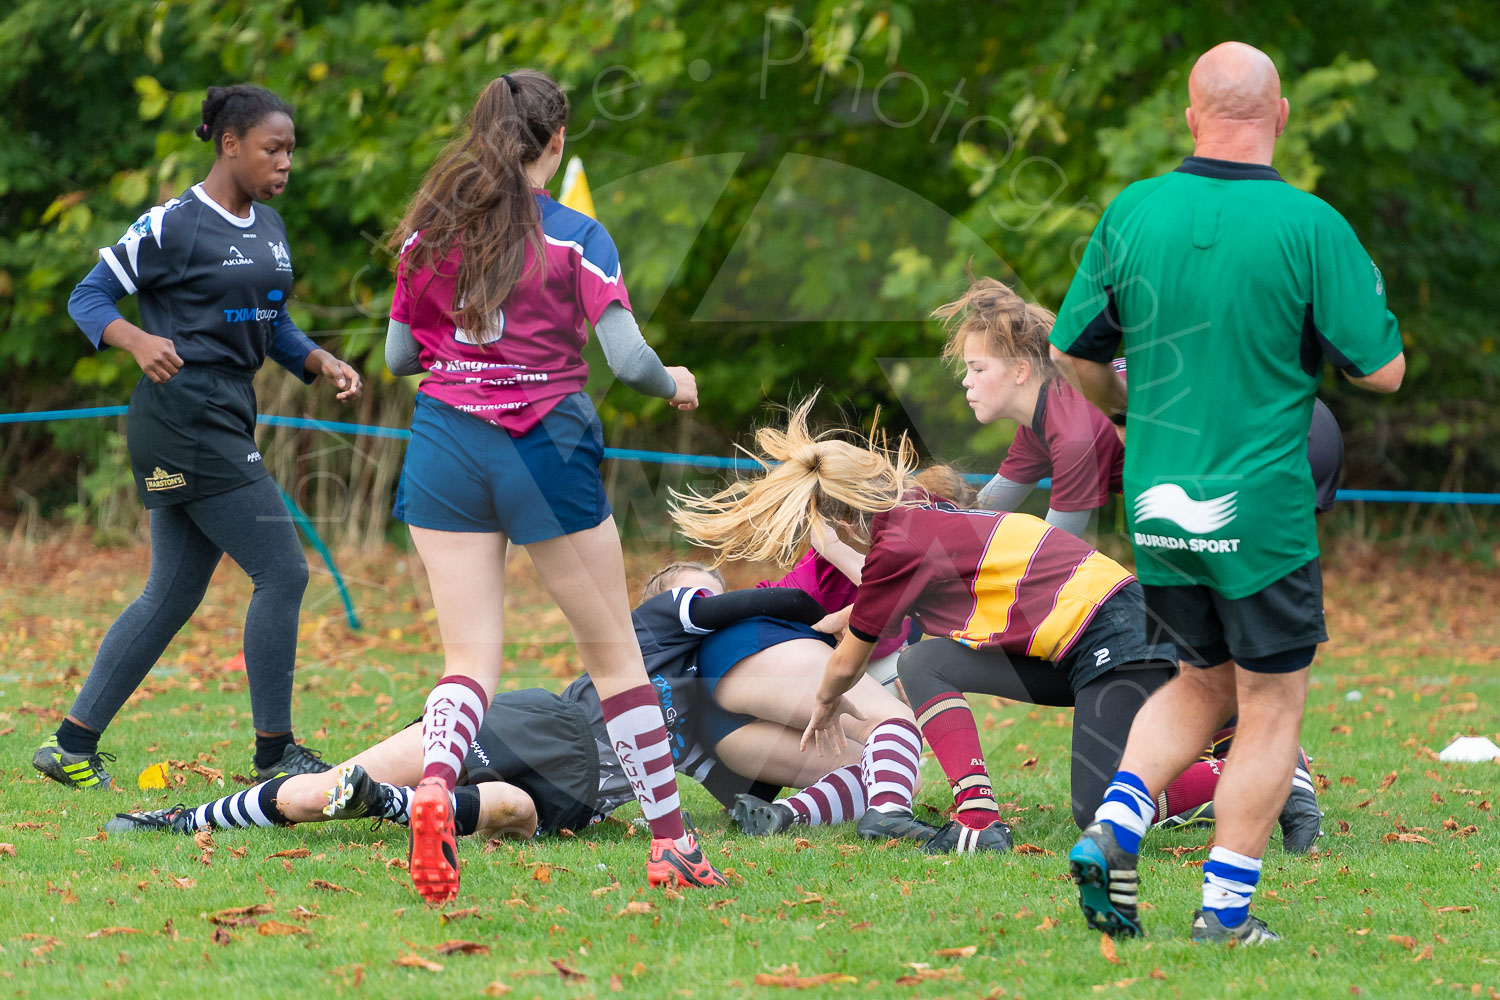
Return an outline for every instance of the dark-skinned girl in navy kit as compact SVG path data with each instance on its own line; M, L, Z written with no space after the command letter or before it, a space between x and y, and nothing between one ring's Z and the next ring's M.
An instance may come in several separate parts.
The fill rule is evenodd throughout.
M68 311L96 348L117 347L130 352L144 372L131 396L126 437L137 489L150 514L152 562L145 590L112 625L62 726L34 753L33 765L46 776L76 788L106 788L112 783L97 747L102 733L197 607L223 554L228 553L255 583L245 623L244 654L257 744L253 772L258 779L322 770L328 766L293 740L291 701L299 612L309 572L297 535L255 442L256 402L252 380L268 355L309 384L322 374L337 387L337 399L350 401L362 391L358 372L312 342L287 316L293 276L288 237L280 216L263 202L286 189L296 136L291 107L265 88L245 84L208 90L197 136L215 144L216 158L208 176L176 198L143 214L73 291ZM131 293L137 296L143 326L126 321L115 304Z

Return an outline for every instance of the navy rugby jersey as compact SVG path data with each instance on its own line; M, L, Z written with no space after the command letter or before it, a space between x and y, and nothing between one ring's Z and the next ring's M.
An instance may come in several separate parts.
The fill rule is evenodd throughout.
M697 653L702 639L710 630L693 625L688 610L689 604L698 597L712 596L711 591L677 587L650 598L632 610L632 620L648 677L656 689L662 708L674 761L681 764L688 750L695 742L693 723L695 704L702 695L699 687ZM603 717L598 695L586 673L570 684L562 694L563 699L582 702L601 725Z
M305 359L316 347L287 317L287 302L292 289L293 269L285 226L277 211L262 203L253 203L247 218L237 217L211 199L199 183L165 204L152 208L133 223L117 244L99 250L100 257L125 294L137 295L144 330L153 335L170 338L179 356L188 364L214 364L253 373L268 356L306 380ZM103 331L85 328L97 348Z
M676 588L648 598L632 611L632 620L646 670L661 703L674 763L682 767L696 753L695 708L710 696L700 686L697 657L702 640L709 633L740 620L761 616L813 624L826 614L813 597L795 588L753 588L716 595L706 589ZM561 697L585 704L599 727L603 718L598 696L586 674L570 684Z

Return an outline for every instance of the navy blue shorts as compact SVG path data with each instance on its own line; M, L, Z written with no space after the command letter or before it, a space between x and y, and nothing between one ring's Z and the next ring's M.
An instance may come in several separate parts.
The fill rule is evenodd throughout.
M612 514L599 469L604 450L602 428L590 398L582 392L566 396L531 430L517 439L498 426L419 393L393 512L395 517L412 526L450 532L503 533L516 544L529 544L593 528Z
M703 639L698 652L698 676L703 688L710 697L704 700L697 723L700 736L712 748L731 733L756 720L753 716L728 712L711 699L718 681L742 660L763 650L794 639L816 638L831 647L837 644L832 636L818 632L803 624L757 616L736 623L711 633Z

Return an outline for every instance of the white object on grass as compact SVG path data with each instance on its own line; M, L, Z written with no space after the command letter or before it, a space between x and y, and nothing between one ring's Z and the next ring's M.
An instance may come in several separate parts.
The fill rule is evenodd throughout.
M1446 762L1461 762L1470 763L1490 761L1500 756L1500 747L1487 737L1458 737L1439 753L1439 760Z
M1362 700L1362 692L1358 690L1351 690L1346 693L1345 700L1349 702L1354 702Z

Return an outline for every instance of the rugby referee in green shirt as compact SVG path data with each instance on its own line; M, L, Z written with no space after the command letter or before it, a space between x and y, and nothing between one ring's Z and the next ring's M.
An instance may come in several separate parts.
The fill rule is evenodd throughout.
M1196 152L1173 172L1130 185L1112 201L1093 234L1050 336L1058 366L1105 412L1123 420L1128 392L1110 363L1122 345L1129 364L1128 435L1123 477L1128 521L1154 631L1177 642L1185 667L1140 708L1119 768L1094 819L1069 856L1089 925L1110 933L1138 934L1136 854L1159 792L1196 757L1219 725L1237 711L1239 731L1215 796L1216 842L1204 867L1203 906L1191 923L1194 940L1258 943L1278 938L1247 911L1272 826L1290 787L1311 662L1325 635L1314 514L1314 487L1304 445L1324 359L1363 386L1387 393L1399 388L1405 365L1397 322L1386 308L1382 276L1346 221L1325 202L1284 182L1269 164L1289 113L1272 60L1248 45L1229 41L1201 56L1190 75L1187 117Z

